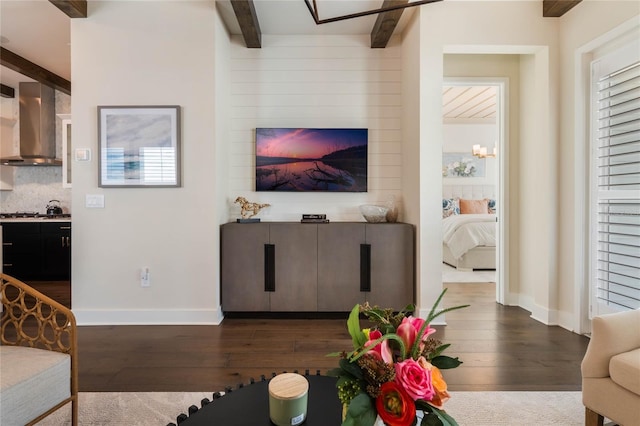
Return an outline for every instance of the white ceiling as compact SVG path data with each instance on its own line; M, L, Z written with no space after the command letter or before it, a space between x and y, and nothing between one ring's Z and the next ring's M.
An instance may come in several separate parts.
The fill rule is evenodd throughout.
M0 0L0 45L5 48L68 80L71 81L70 50L70 19L47 0ZM304 0L253 0L262 35L285 35L370 34L376 19L374 15L332 23L316 25L306 5ZM381 7L383 0L316 0L319 16L322 19ZM229 32L238 35L242 34L229 0L210 0L215 2ZM0 81L4 84L14 87L18 81L32 81L27 78L4 67L0 67ZM401 31L414 12L413 7L405 10L396 31ZM89 3L89 14L92 7ZM429 7L427 4L419 7Z

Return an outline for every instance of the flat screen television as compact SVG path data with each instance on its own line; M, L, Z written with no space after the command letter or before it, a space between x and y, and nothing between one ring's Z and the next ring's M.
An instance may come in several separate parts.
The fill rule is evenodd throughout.
M367 192L368 130L360 128L256 128L256 191L290 191Z

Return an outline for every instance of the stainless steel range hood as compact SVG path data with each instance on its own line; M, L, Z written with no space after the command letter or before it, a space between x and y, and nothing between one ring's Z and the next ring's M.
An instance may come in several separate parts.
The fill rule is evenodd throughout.
M55 158L56 151L55 136L55 92L53 88L34 82L21 82L19 86L19 106L20 156L0 158L0 165L19 166L62 166L62 160Z

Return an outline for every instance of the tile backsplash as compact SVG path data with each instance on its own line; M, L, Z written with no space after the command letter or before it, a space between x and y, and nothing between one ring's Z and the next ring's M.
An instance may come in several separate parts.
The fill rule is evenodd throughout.
M70 213L71 203L71 189L62 187L62 167L28 167L13 167L14 177L14 190L8 191L0 191L0 212L7 212L26 211L33 212L46 213L46 208L48 201L54 199L59 200L64 213Z

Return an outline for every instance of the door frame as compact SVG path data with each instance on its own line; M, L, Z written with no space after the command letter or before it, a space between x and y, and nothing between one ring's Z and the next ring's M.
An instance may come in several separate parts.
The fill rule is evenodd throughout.
M573 292L574 296L572 326L575 333L587 335L591 333L590 277L589 246L590 242L589 233L589 195L590 187L589 183L590 115L590 91L591 71L590 64L593 59L611 46L640 29L640 24L637 18L631 18L604 34L587 43L576 50L574 56L574 89L575 97L574 120L574 195L573 204L575 212L579 212L574 223L574 275Z
M496 267L496 301L501 304L509 304L508 290L509 286L509 211L508 207L509 181L509 164L508 160L509 152L509 131L508 127L509 121L508 111L509 107L508 103L509 79L504 77L444 77L443 86L497 86L496 125L498 129L498 136L497 153L498 159L497 200L499 212L498 216L496 242L497 240Z

